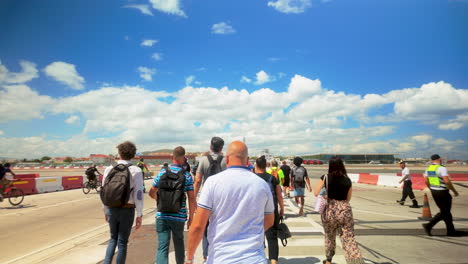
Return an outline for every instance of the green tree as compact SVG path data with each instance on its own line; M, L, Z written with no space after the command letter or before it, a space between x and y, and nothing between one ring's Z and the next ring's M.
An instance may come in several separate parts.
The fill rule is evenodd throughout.
M52 158L48 156L44 156L40 159L43 161L47 160L51 160Z
M67 157L63 160L65 161L63 162L70 163L74 160L70 157Z

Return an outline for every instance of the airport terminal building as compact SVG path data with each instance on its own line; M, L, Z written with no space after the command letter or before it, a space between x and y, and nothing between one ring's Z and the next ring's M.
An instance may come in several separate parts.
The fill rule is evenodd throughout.
M396 157L397 153L337 153L319 153L317 154L310 154L300 155L304 159L313 159L320 160L326 163L330 159L335 156L337 156L344 160L346 164L393 164L398 161Z

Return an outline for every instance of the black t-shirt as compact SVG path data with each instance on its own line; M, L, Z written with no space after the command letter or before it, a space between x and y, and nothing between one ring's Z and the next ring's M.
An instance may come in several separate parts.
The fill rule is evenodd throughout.
M265 173L257 173L257 175L267 182L269 184L270 188L274 188L271 190L275 203L275 207L277 203L276 190L276 186L279 185L279 181L273 176L271 174ZM272 177L271 184L273 186L270 186L270 177Z
M11 173L11 171L9 167L4 167L0 169L0 180L3 179L6 174L7 173Z
M290 178L290 174L291 168L287 165L283 165L279 168L283 171L285 178L289 179Z
M344 176L336 176L334 177L328 177L329 182L327 190L328 198L336 200L346 200L350 188L351 188L352 184L351 180L348 177ZM325 176L326 175L322 175L321 178L324 182L324 186L327 187L326 182L327 181L324 181Z

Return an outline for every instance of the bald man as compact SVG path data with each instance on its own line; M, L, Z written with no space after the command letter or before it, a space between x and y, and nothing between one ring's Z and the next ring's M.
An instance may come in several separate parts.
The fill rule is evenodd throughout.
M267 264L267 260L265 256L263 240L264 232L272 226L274 221L274 208L272 195L268 184L262 179L250 171L248 167L248 148L242 141L234 141L228 147L226 158L227 169L206 180L203 191L200 197L197 210L188 234L187 255L186 264L192 263L195 251L201 241L206 224L209 219L208 231L209 253L207 264L220 263L226 264L237 263Z

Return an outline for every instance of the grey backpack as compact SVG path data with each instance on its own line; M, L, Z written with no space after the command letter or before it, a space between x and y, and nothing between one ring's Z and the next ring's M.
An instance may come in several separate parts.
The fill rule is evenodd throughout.
M109 207L122 207L128 203L131 193L133 189L130 188L131 174L128 167L132 164L124 165L126 164L119 164L114 166L110 172L106 177L102 188L101 189L100 196L103 204Z
M300 166L301 167L294 168L294 181L297 183L303 183L305 177L306 171L304 167Z

